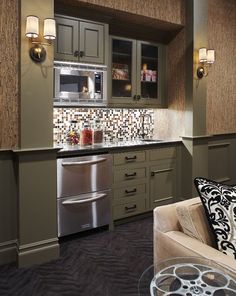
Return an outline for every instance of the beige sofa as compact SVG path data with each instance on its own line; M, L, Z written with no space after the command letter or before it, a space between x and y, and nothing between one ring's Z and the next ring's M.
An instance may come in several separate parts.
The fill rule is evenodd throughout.
M199 197L176 203L154 208L154 262L158 262L160 260L168 259L172 257L187 256L199 256L216 261L232 270L233 275L236 275L236 260L231 257L226 255L214 248L214 240L211 229L209 227L208 221Z

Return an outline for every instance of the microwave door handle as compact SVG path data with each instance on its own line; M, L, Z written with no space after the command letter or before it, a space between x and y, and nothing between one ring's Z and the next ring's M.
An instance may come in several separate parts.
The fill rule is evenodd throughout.
M55 74L54 80L55 78L54 85L54 96L57 100L60 96L60 69L56 68L54 70L54 76Z
M73 166L86 165L90 165L95 164L106 161L108 159L104 158L97 158L99 159L89 160L74 162L64 162L63 161L62 166Z
M102 193L104 194L99 194L94 197L83 199L70 199L63 202L61 203L64 205L79 204L80 204L96 201L103 198L107 196L107 194Z

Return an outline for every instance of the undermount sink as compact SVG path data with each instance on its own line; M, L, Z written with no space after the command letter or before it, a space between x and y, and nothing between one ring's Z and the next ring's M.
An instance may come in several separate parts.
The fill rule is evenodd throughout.
M164 140L156 139L141 139L141 141L146 142L160 142Z

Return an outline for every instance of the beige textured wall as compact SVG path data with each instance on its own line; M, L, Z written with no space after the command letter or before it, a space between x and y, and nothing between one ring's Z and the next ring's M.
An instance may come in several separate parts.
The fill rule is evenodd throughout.
M140 0L77 0L77 2L82 2L106 7L141 15L146 16L151 18L155 18L159 20L168 22L182 25L185 21L185 16L183 12L185 0L144 0L146 1Z
M208 48L214 48L216 53L216 60L212 67L212 68L208 77L207 92L207 130L209 134L216 134L236 132L236 0L209 0L208 40Z
M1 0L0 3L0 149L5 148L10 148L18 146L18 130L19 106L18 95L19 91L18 82L19 45L18 28L19 17L18 0Z
M185 30L183 29L176 37L173 41L168 44L167 53L167 91L168 109L156 109L154 112L155 119L154 120L155 124L154 129L154 137L163 139L168 138L175 139L179 139L179 136L184 134L184 120L185 98Z

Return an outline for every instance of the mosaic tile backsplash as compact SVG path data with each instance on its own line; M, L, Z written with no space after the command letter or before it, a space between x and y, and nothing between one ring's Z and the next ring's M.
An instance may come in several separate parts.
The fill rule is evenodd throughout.
M73 129L79 131L82 127L84 122L88 121L92 127L96 119L100 119L104 133L104 141L121 141L139 139L144 132L145 136L152 137L154 130L154 111L151 109L121 109L79 108L54 108L54 117L53 121L54 127L54 142L57 144L66 143L66 138L67 132ZM142 123L144 117L144 126Z

